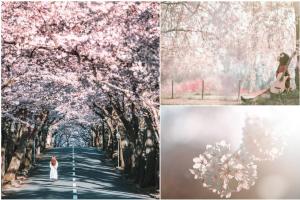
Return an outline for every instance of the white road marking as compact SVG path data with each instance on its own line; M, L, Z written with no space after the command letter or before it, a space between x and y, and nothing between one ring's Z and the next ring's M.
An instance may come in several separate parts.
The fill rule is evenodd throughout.
M74 150L74 146L73 144L72 153L72 163L73 169L72 167L73 175L73 200L77 200L78 198L76 186L75 170L75 157Z

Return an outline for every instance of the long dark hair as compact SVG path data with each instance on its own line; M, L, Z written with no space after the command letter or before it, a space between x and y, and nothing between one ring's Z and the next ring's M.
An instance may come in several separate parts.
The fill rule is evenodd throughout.
M51 165L54 166L55 166L57 161L55 156L52 156L51 161Z
M280 52L279 60L278 58L279 64L280 66L285 65L287 65L290 58L289 55L283 52L281 54Z

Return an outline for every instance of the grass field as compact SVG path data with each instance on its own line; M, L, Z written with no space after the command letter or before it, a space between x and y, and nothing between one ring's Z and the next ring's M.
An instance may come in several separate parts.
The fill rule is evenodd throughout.
M254 102L249 101L251 102L244 103L239 100L237 95L233 96L208 95L208 94L204 95L204 96L203 100L202 97L199 93L187 93L179 96L174 96L174 98L163 96L161 98L161 104L164 105L299 105L299 91L297 90L292 91L292 92L275 95L275 94L270 96L272 97L267 99L265 98L261 98Z
M287 93L277 94L274 94L270 96L272 97L267 99L261 98L254 102L251 102L243 103L243 105L298 105L300 104L299 99L299 90L295 90Z
M206 94L203 99L201 95L197 93L189 93L179 96L175 96L174 98L166 97L162 97L161 100L161 104L166 105L233 105L240 104L240 101L239 101L237 96L228 96L212 95L208 95Z

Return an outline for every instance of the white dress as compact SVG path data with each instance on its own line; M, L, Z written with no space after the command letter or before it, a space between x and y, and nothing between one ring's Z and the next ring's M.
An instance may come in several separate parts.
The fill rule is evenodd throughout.
M57 160L55 166L52 166L51 161L50 164L50 179L56 179L57 181L58 177L57 169L58 165L58 163Z

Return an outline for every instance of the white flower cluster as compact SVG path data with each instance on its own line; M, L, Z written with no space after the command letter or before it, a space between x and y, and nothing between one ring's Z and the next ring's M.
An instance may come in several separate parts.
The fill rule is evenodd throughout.
M267 128L266 122L258 118L247 118L245 126L243 130L243 142L240 147L235 152L231 152L230 145L223 141L216 143L213 145L207 145L204 153L193 159L194 164L192 169L189 170L194 176L194 178L202 181L204 187L206 187L213 192L218 194L222 198L230 198L232 193L241 191L243 189L247 190L254 185L257 178L257 168L256 161L273 160L282 154L283 148L284 146L280 139L277 138L272 135L272 129Z
M194 176L195 179L199 179L203 182L203 186L223 197L229 198L232 192L237 192L243 189L248 189L255 184L255 180L257 176L256 166L252 160L242 159L241 151L237 152L233 154L230 153L230 145L225 143L226 142L222 141L213 145L206 145L206 151L201 155L193 159L194 163L193 168L189 170Z

